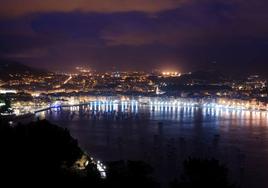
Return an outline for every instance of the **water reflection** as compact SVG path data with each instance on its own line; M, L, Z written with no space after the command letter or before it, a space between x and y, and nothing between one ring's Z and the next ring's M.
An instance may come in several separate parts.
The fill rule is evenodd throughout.
M252 182L260 184L254 187L268 186L264 185L268 176L266 172L268 165L268 117L266 112L221 108L214 106L199 106L195 104L188 105L184 104L162 102L145 104L134 100L122 101L118 100L100 101L95 100L86 105L56 108L48 111L36 114L41 118L45 118L60 125L69 129L74 137L78 139L81 146L95 157L104 160L117 160L124 159L143 160L153 165L156 169L155 175L161 180L165 181L179 174L182 165L182 161L189 156L208 157L214 157L219 159L225 163L230 167L232 175L236 181L244 183L248 187L253 187ZM253 173L262 175L255 176L251 174Z
M222 121L227 120L232 121L237 124L242 124L243 126L256 125L267 125L268 121L268 116L267 112L246 110L232 109L213 107L201 107L194 105L180 105L173 103L164 102L145 104L141 104L134 100L126 101L114 100L112 101L93 101L85 105L80 105L68 107L62 107L54 108L46 112L42 112L35 114L38 118L42 119L46 118L48 113L55 119L60 118L64 115L66 119L71 120L79 118L88 119L101 119L109 117L109 119L126 118L136 118L140 116L145 114L145 118L153 120L168 120L184 122L185 121L192 120L201 112L203 121L207 121L205 120Z

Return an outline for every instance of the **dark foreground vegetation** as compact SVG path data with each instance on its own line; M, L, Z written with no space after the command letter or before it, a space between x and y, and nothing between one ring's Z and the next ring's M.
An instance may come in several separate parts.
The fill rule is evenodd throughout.
M51 186L59 185L62 186L67 186L106 187L129 188L136 187L157 188L161 186L152 176L153 169L148 164L138 161L120 161L107 163L107 175L106 179L102 179L94 163L90 162L85 169L80 169L76 168L75 163L85 154L78 145L77 141L71 137L67 130L54 125L45 120L31 123L27 125L19 125L12 127L1 121L0 132L0 186L3 187L15 185L26 186L34 186L38 187L46 185ZM182 176L170 183L170 188L195 188L199 187L214 188L230 188L235 187L228 182L228 171L226 167L219 164L217 160L190 159L184 162L184 172Z

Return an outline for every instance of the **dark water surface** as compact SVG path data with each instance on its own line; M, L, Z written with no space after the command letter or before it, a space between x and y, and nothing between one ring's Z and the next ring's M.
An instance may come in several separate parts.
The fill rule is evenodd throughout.
M246 188L257 187L263 188L268 187L268 117L266 112L253 112L237 110L183 106L181 107L163 106L153 106L134 103L96 103L93 102L88 105L74 107L70 107L42 112L37 115L63 127L68 128L73 136L79 141L80 146L95 158L105 162L124 159L133 160L142 160L147 162L153 166L155 170L155 176L164 185L175 177L178 177L181 171L183 161L190 156L203 157L213 157L218 159L229 167L232 179Z

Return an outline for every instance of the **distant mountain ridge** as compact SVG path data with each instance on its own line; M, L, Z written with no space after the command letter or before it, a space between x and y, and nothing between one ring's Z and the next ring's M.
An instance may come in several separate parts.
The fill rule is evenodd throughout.
M0 61L0 79L6 80L11 78L11 75L19 74L22 75L36 75L45 74L46 72L46 71L30 67L19 62L2 59Z

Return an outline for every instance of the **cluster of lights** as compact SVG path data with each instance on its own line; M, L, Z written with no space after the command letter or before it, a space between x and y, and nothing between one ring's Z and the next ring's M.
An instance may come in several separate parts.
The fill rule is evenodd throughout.
M82 73L90 73L90 69L88 69L81 67L76 67L76 71L77 70Z
M170 101L150 101L149 103L151 107L157 107L161 106L168 107L197 107L199 106L207 108L218 108L225 109L244 110L258 111L268 112L268 108L263 108L262 110L259 106L253 105L251 105L248 103L223 102L221 101L217 103L218 102L209 102L205 103L203 102L185 101L174 100Z
M151 110L153 117L155 112L159 113L163 113L163 116L160 117L164 118L166 117L169 119L174 119L179 118L178 115L180 116L180 111L183 110L183 116L193 116L196 109L201 109L204 116L205 117L224 117L229 118L233 115L234 115L242 119L253 118L254 122L255 120L259 120L257 121L264 120L265 117L268 121L268 109L266 110L250 109L244 107L238 106L228 106L220 104L216 102L196 102L190 101L188 102L184 100L179 101L175 100L171 100L173 101L154 101L150 102L150 112Z
M57 101L52 104L49 108L54 110L56 112L60 111L62 107L70 107L71 112L72 111L76 111L79 110L79 106L82 105L88 105L90 111L102 111L106 112L113 111L120 111L131 110L131 112L137 112L138 108L138 101L134 100L99 100L91 101L84 103L80 103L80 102L73 99L67 102ZM47 108L43 109L46 110L47 110Z
M17 116L25 115L30 113L32 114L38 111L41 111L48 108L50 105L46 103L42 102L43 103L27 102L22 102L22 101L20 102L12 103L12 108L9 109L14 112L12 113Z
M104 178L105 180L106 176L106 166L98 160L97 163L93 158L92 156L91 158L90 158L93 163L97 166L97 170L98 170L101 176L101 178Z
M12 93L16 94L18 92L16 90L12 90L0 89L0 94L3 94Z
M162 72L162 75L165 76L181 76L181 73L175 72Z
M188 102L175 100L173 101L150 101L149 104L155 106L171 106L169 107L176 106L195 106L199 104L200 103L194 102L190 102L190 101Z
M239 101L239 102L231 100L219 100L218 102L218 106L226 108L229 108L243 110L255 110L268 111L268 105L265 106L264 104L256 104L256 102L251 103L250 101Z

